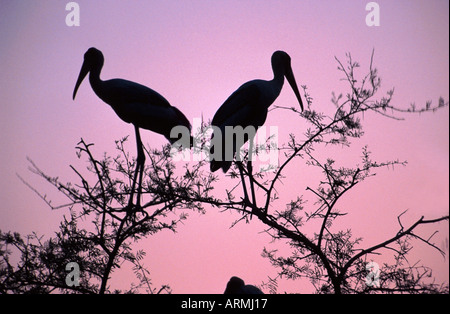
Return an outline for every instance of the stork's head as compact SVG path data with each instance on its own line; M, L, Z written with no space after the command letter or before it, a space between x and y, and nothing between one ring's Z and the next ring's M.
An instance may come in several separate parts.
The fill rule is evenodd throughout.
M291 65L291 58L286 52L282 51L275 51L272 56L272 67L275 74L279 73L284 75L288 81L296 96L300 105L302 111L304 110L303 105L299 90L298 89Z
M245 283L241 278L234 276L233 277L232 276L227 284L224 294L236 294L245 284Z
M104 58L102 52L94 47L88 49L84 55L84 61L77 80L73 94L73 99L75 99L76 94L79 87L86 76L90 71L97 70L99 76L99 73L102 67L104 62Z

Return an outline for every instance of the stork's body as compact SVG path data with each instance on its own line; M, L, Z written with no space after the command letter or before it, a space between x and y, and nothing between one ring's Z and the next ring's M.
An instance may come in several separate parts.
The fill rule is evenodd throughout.
M226 126L233 127L240 126L244 129L250 125L256 129L263 125L267 117L268 109L280 94L284 83L285 76L292 87L303 111L303 106L296 82L292 72L289 55L281 51L276 51L272 56L272 66L274 75L273 79L269 81L261 80L253 80L246 83L239 87L222 105L216 113L212 121L212 126L219 129L220 133L214 132L212 138L216 136L220 136L220 142L216 138L215 143L222 143L222 155L217 158L213 158L210 165L211 171L215 171L221 168L226 173L230 167L233 160L226 159L226 148L232 146L225 144L229 141L233 141L232 145L233 149L232 156L239 151L240 147L236 147L236 143L234 139L230 138L226 138ZM214 156L214 145L211 152Z
M173 144L178 139L170 138L170 132L172 128L179 125L183 125L190 130L191 128L190 124L186 117L175 107L171 106L165 98L155 91L145 86L136 83L121 79L113 79L105 81L101 81L98 76L94 76L91 71L89 78L92 87L97 96L112 107L118 116L125 122L130 123L139 128L150 130L163 135Z
M138 153L137 160L137 164L129 202L131 207L137 175L139 172L139 183L137 201L137 205L140 206L140 199L142 176L145 157L140 136L139 128L147 129L165 136L171 144L179 140L179 138L171 138L170 133L173 127L183 125L189 135L192 128L188 120L181 111L175 107L171 106L165 98L155 91L143 85L133 82L121 79L113 79L104 81L100 79L100 74L104 61L103 53L95 48L91 48L84 54L84 62L75 87L73 95L74 100L78 89L85 76L89 73L89 80L92 88L96 95L106 103L110 105L116 113L123 121L133 124L135 128L137 149ZM189 136L189 142L185 145L190 145L193 139Z

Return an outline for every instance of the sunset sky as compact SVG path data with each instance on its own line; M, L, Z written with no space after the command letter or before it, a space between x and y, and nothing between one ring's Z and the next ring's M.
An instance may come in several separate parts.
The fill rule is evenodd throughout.
M293 72L299 85L307 85L316 110L332 113L331 92L347 92L342 73L338 71L335 56L344 62L346 51L361 64L359 75L366 75L373 49L374 62L382 79L380 98L394 86L393 105L406 109L413 103L420 107L430 100L436 105L440 96L449 101L449 2L445 0L418 0L376 1L380 9L380 26L366 26L366 1L259 0L76 1L80 8L80 26L66 26L66 1L49 1L1 0L0 5L0 145L2 152L0 159L0 230L17 231L24 235L34 232L51 237L66 210L53 211L32 191L17 178L18 174L57 204L65 202L59 193L41 179L28 171L28 156L47 174L60 177L63 182L78 179L68 165L82 165L74 151L80 138L95 144L94 151L100 158L106 152L113 152L116 140L128 135L130 154L136 154L133 127L120 120L111 108L95 95L86 79L79 89L76 100L72 101L72 93L86 50L96 46L106 57L101 79L122 78L143 84L159 92L173 105L183 111L190 121L201 116L209 120L225 99L243 83L256 78L272 79L270 57L275 50L284 50L291 56ZM408 160L407 166L379 170L378 174L364 182L341 201L348 214L343 221L342 228L349 228L369 246L393 236L398 230L397 215L408 209L403 219L406 225L423 216L430 219L449 214L449 107L434 113L401 114L402 122L367 113L364 118L365 136L353 142L354 149L330 156L342 163L360 158L362 146L368 145L375 161ZM148 251L144 262L155 285L169 284L174 293L222 293L229 278L234 275L256 285L276 275L276 269L260 256L263 248L286 250L282 242L269 243L263 224L254 218L250 224L241 223L230 230L231 223L240 217L238 213L220 213L217 208L207 208L207 215L192 213L176 234L165 232L141 241L135 248ZM432 267L438 282L449 281L449 256L444 258L435 250L417 243L411 259ZM278 127L280 146L293 132L300 138L306 130L288 111L278 110L270 112L265 125ZM316 186L319 178L305 176L293 166L281 190L284 203L307 191L297 187ZM434 242L448 254L448 222L421 229L425 238L438 229ZM312 292L309 282L282 280L278 292ZM168 142L161 136L144 130L141 134L146 147L159 148ZM287 82L275 104L287 106L299 106ZM113 288L127 287L130 279L117 273L111 283ZM235 184L228 177L218 172L223 189Z

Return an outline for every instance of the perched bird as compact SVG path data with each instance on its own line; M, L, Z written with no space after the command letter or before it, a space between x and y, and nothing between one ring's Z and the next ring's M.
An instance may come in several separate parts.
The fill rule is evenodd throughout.
M224 292L224 294L263 294L263 292L258 288L252 285L245 285L245 283L241 278L234 276L232 277L231 277L228 283Z
M101 80L100 75L104 62L104 57L101 51L95 48L89 48L84 55L84 61L75 86L73 94L73 99L75 99L78 89L86 75L89 73L89 81L93 90L98 97L110 106L123 121L134 125L136 138L137 150L137 163L133 181L129 203L128 206L132 205L133 197L137 176L139 172L139 181L136 206L140 207L140 201L142 178L144 167L145 157L139 130L141 128L149 130L160 134L166 137L168 141L172 144L184 138L186 143L182 142L183 147L188 147L192 145L191 128L191 124L183 113L175 107L170 105L166 99L154 90L140 84L126 80L121 79ZM180 137L174 138L170 137L172 129L177 126L182 126L184 131Z
M277 51L273 53L271 60L274 77L271 81L261 80L253 80L246 83L241 86L223 103L214 116L211 124L213 128L212 142L210 154L210 169L214 172L221 168L226 173L231 166L234 155L239 151L241 146L247 141L249 136L245 135L243 140L237 141L235 137L226 138L226 127L235 127L240 126L244 129L250 126L254 128L255 132L265 122L270 105L274 102L281 92L285 76L291 86L303 112L303 104L293 73L291 66L291 58L285 51ZM217 145L221 145L221 154L218 153L214 154ZM232 147L232 152L226 152L227 147Z

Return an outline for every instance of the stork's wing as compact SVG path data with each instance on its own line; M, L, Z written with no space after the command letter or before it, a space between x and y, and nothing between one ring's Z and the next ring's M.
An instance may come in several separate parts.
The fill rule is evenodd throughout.
M105 81L104 87L108 90L98 96L101 98L107 103L111 105L120 105L132 103L140 103L144 104L146 103L150 104L154 106L167 107L171 106L169 102L161 95L157 92L145 86L131 81L120 79L112 79L112 80Z
M252 107L257 104L260 95L258 87L251 82L247 82L240 87L230 96L228 98L217 111L214 116L211 124L217 126L222 126L225 122L227 126L228 125L242 125L242 123L230 124L226 121L234 120L235 122L239 120L239 112L246 111L244 107Z
M120 106L113 108L119 117L126 122L131 123L139 127L164 134L162 130L166 130L170 131L175 126L181 125L186 127L190 132L191 126L189 121L186 117L180 110L175 107L171 106L164 107L162 106L145 103L140 103L136 102L134 103L129 103L124 106Z
M214 153L215 149L213 144L210 151L211 161L210 167L213 172L221 168L226 172L231 167L231 160L227 160L226 151L229 142L225 140L226 133L225 128L229 126L233 127L240 126L245 129L249 126L255 127L255 130L264 123L267 115L267 109L263 106L261 106L260 99L261 96L260 91L254 80L243 85L228 98L217 111L212 121L212 125L219 128L221 138L219 139L222 146L220 159L216 160ZM242 142L238 145L233 138L228 139L233 141L232 146L233 147L232 156L240 149ZM216 132L213 132L212 139L217 136ZM248 141L244 131L244 141Z

